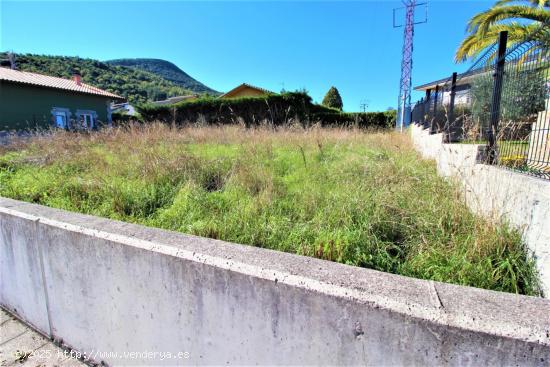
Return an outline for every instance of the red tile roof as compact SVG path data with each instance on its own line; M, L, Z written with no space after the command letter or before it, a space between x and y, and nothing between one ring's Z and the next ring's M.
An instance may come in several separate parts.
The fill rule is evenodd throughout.
M32 85L37 86L64 90L107 97L118 100L124 100L124 98L115 94L111 93L90 85L84 83L76 84L76 82L72 80L34 73L15 70L0 67L0 81L5 81Z

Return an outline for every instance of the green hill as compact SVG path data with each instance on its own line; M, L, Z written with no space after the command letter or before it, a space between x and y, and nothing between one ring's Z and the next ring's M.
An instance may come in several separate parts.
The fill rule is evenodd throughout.
M167 80L172 82L183 88L191 90L198 93L208 93L214 95L216 95L220 93L206 86L193 78L172 63L165 60L159 59L135 58L137 59L119 59L106 61L107 64L121 66L130 67L154 73L162 77Z
M130 102L136 104L144 103L148 101L161 100L173 96L189 94L193 92L161 77L156 74L139 69L115 65L92 59L86 59L78 57L52 56L29 54L16 54L16 65L18 70L33 72L65 78L70 78L75 70L80 72L83 82L125 97ZM5 53L0 53L0 60L8 58Z

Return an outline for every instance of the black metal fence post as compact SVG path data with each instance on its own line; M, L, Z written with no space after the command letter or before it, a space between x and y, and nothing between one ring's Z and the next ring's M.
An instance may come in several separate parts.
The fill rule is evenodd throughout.
M434 134L438 131L435 130L437 129L436 124L436 120L437 108L439 89L439 85L436 85L434 99L434 105L432 118L430 122L430 134Z
M422 114L422 124L423 128L428 128L426 121L426 117L429 113L430 103L431 93L431 89L427 89L422 109L423 109Z
M447 119L448 119L446 126L446 142L454 142L458 141L458 126L456 126L456 122L454 116L455 98L456 92L457 72L452 73L452 79L450 93L450 100Z
M496 142L498 131L498 127L500 116L500 110L502 90L507 43L508 31L503 31L499 33L498 50L497 62L495 68L490 117L490 125L488 128L488 163L495 164L497 147L496 146Z

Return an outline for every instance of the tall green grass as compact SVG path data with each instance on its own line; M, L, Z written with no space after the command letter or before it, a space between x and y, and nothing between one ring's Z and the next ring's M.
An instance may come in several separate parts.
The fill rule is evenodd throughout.
M506 225L475 216L467 209L454 186L437 176L433 163L419 158L404 135L385 132L367 132L353 129L289 128L271 130L266 128L248 129L232 126L171 129L158 123L150 126L121 128L87 135L59 132L49 137L37 137L4 149L0 157L0 195L50 206L255 246L274 249L410 276L521 294L538 295L539 291L533 263L527 256L519 234Z

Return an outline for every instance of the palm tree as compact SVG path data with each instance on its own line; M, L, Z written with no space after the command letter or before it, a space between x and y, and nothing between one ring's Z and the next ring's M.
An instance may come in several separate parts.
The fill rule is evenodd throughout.
M533 41L533 49L547 48L550 44L550 0L499 0L489 9L476 15L469 21L467 29L468 34L459 47L455 55L455 62L462 62L475 58L495 42L500 31L508 31L508 42L510 46L527 41Z

